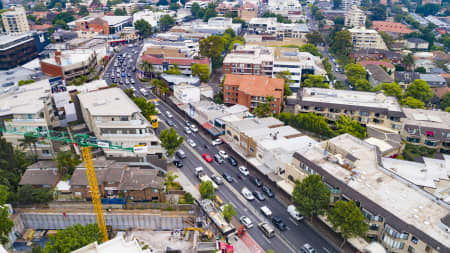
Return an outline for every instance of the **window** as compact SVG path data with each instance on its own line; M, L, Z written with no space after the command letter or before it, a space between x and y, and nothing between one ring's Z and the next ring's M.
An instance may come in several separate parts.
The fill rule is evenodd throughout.
M254 153L255 152L253 148L251 147L249 148L250 152Z
M412 236L411 239L412 242L416 244L418 243L418 239L414 236Z
M410 253L414 253L415 251L415 249L413 247L409 246L408 248L408 252Z
M291 182L295 182L295 181L292 175L289 175L288 178Z

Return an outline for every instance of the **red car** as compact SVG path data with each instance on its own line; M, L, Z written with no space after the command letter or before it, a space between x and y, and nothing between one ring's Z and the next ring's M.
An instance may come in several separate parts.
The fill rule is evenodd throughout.
M202 156L205 160L206 161L209 163L211 163L213 161L212 157L208 154L204 153L206 154L202 154Z

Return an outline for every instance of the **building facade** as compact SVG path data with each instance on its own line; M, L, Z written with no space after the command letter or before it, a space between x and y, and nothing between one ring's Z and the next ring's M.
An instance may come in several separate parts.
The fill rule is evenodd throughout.
M74 79L80 76L89 76L96 67L98 61L96 51L87 49L89 50L74 50L58 51L54 52L53 57L47 58L40 61L42 72L49 76L54 77L61 76L64 80L69 81Z
M7 33L22 33L30 31L29 26L27 19L26 13L24 7L20 6L14 6L8 11L3 13L2 15L2 19L4 27Z
M358 8L357 6L353 5L350 10L346 13L345 18L345 26L349 27L353 27L357 28L364 27L365 25L366 20L366 16L363 11Z
M0 70L11 69L19 65L25 64L27 62L38 57L39 52L41 52L50 42L47 36L47 32L27 32L29 33L14 34L0 35Z
M357 50L362 49L367 49L371 48L378 49L384 49L386 50L387 48L383 40L376 30L369 29L365 29L364 27L362 28L355 28L349 29L350 32L352 36L352 42L353 48Z

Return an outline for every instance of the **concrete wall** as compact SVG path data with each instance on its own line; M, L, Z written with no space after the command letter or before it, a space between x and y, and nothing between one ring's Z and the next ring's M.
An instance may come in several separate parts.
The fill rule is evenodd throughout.
M131 228L138 229L166 230L181 229L189 225L183 222L183 217L166 217L159 214L105 214L106 225L111 225L113 229L127 229ZM62 229L77 224L85 225L86 224L96 223L96 219L94 213L67 213L65 218L63 213L22 213L21 216L25 228L40 229Z

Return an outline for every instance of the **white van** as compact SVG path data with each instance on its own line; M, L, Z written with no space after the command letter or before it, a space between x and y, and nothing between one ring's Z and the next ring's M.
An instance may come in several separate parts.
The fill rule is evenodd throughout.
M260 209L261 213L262 213L267 217L271 217L272 215L272 213L270 209L266 206L262 206Z
M287 207L287 211L292 218L297 221L301 221L304 217L297 211L295 206L294 205L290 205Z

